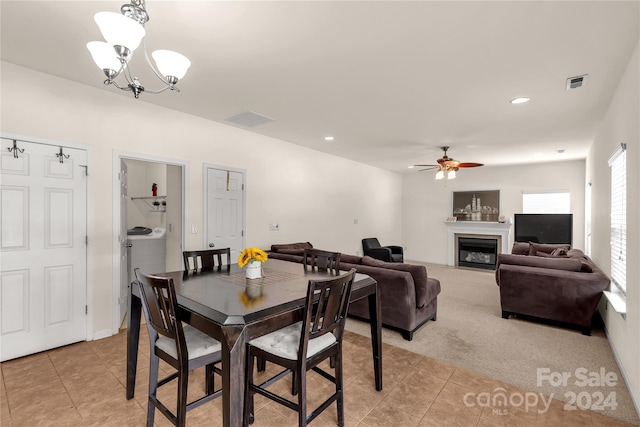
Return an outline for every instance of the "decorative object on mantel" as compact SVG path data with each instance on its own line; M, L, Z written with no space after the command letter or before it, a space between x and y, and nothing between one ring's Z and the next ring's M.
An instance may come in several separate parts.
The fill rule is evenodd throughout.
M493 190L491 191L475 191L453 192L453 215L460 221L482 221L497 222L499 219L499 190Z
M419 171L423 171L437 169L435 179L438 180L445 178L450 179L455 179L457 171L461 168L467 168L484 166L480 163L466 162L460 162L452 158L448 157L447 152L449 148L448 146L439 147L444 151L443 157L437 160L438 165L422 165L424 164L413 165L413 167L425 167Z
M96 65L103 71L107 78L104 82L105 86L113 84L116 88L126 91L131 91L137 99L142 92L157 94L169 89L180 92L175 86L179 80L183 78L191 64L187 58L179 53L167 50L157 50L152 52L156 67L150 60L146 50L145 39L146 32L144 26L149 19L145 6L145 0L131 0L131 3L122 5L119 13L113 12L99 12L93 17L106 42L93 41L88 43L87 47ZM134 50L142 43L145 59L158 79L163 82L165 86L158 90L145 89L136 76L131 75L130 63ZM125 79L126 86L119 85L115 79L122 74Z
M255 279L263 277L262 264L267 261L268 257L265 251L258 248L245 248L238 257L238 264L240 268L245 268L246 276L247 279Z

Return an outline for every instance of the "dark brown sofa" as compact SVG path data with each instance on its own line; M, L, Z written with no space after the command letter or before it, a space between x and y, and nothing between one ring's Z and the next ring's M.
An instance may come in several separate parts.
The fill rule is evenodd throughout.
M560 245L545 245L533 243L515 243L511 254L499 254L497 262L496 281L500 289L500 295L503 319L518 314L558 322L565 325L578 328L585 335L590 335L594 316L603 291L609 287L609 279L588 256L579 250Z
M428 277L426 267L401 263L389 263L377 260L367 256L362 257L345 254L341 254L340 263L340 270L346 270L354 268L360 273L368 275L377 281L381 301L382 323L386 327L400 331L406 340L412 340L413 333L429 320L436 320L437 310L437 297L441 289L439 280ZM309 242L299 243L272 245L269 258L279 259L302 263L302 256L305 247L313 248ZM368 302L364 299L349 304L349 315L368 320Z

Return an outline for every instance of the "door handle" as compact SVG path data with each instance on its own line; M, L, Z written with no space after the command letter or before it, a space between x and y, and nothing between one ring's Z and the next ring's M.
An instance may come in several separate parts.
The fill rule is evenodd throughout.
M131 243L129 243L125 245L125 247L130 248L133 246Z
M209 247L211 248L215 247L215 244L213 243L209 243Z

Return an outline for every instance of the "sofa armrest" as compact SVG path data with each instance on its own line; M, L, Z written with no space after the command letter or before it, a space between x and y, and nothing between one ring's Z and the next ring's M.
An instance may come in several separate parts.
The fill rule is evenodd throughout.
M365 256L369 256L373 258L387 262L391 262L392 258L391 256L392 252L390 248L384 247L378 248L372 248L367 250L364 254Z
M393 254L403 254L403 247L399 246L391 245L387 245L389 246L385 246L382 248L389 248Z

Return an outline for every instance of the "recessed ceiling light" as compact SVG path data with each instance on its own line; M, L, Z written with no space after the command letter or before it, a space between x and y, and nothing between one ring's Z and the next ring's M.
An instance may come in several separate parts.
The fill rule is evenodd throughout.
M324 139L326 141L333 141L334 139L334 137L332 136L325 136Z
M414 167L414 165L409 165L408 167L409 169L413 169Z
M531 99L527 97L517 97L519 98L515 98L510 101L513 104L520 104L528 102Z

